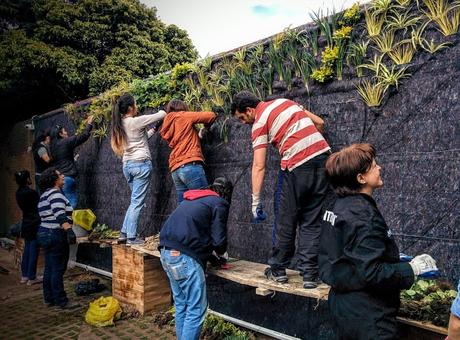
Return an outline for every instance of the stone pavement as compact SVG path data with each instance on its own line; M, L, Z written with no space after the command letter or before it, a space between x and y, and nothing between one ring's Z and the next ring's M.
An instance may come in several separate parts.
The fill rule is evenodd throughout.
M19 283L20 273L13 265L13 252L0 248L0 266L9 270L9 274L0 273L0 315L2 315L2 322L0 322L0 339L45 339L49 340L56 339L153 339L165 340L175 339L173 327L166 327L162 329L152 323L153 315L132 318L116 321L116 326L99 328L85 324L84 317L90 301L102 295L106 296L111 295L111 281L100 280L109 288L98 294L93 294L88 297L77 297L73 291L74 285L81 280L87 280L92 276L79 269L68 270L65 279L65 287L69 298L80 303L81 307L72 311L62 311L53 307L49 308L43 305L41 284L30 286Z

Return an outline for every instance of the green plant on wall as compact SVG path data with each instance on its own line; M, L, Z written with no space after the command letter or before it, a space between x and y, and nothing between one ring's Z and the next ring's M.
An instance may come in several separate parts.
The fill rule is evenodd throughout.
M359 21L361 16L360 11L359 3L355 3L353 6L348 9L345 10L342 17L338 22L339 26L352 26Z
M356 86L359 94L364 102L370 107L376 107L381 105L383 99L388 87L381 83L376 81L372 81L365 79L360 84Z
M421 19L423 17L409 14L409 11L399 12L397 8L391 10L390 14L388 15L388 19L387 28L394 30L401 30L405 33L411 28L415 27Z
M366 9L365 12L365 17L366 27L368 34L370 37L374 37L380 34L383 24L385 20L385 16L383 15L377 14L370 11Z
M435 43L433 38L429 41L429 43L427 39L422 39L420 43L420 45L422 48L423 49L431 54L435 53L445 48L446 48L453 44L450 42L446 42L438 44Z
M416 51L410 41L404 41L406 42L399 43L394 49L389 52L388 53L389 58L397 65L402 65L410 63L412 60Z
M455 1L452 5L446 0L423 0L428 10L424 12L428 18L436 23L438 29L444 36L448 36L457 33L459 28L460 22L460 10L459 3Z
M394 30L387 30L389 31L384 31L380 34L371 38L374 43L379 51L383 54L389 53L393 49L394 45L394 40L395 34Z
M355 67L357 76L362 78L362 68L357 66L362 65L363 61L365 58L367 53L367 49L369 44L369 40L365 41L364 41L353 43L350 45L349 50L346 57L347 58L347 62L350 67Z

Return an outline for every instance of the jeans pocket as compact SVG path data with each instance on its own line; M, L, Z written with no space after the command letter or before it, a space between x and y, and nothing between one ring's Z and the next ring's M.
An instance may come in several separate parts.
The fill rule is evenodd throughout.
M188 277L187 270L187 262L185 261L181 261L177 263L171 263L168 265L170 274L174 279L174 280L179 281L186 279Z
M40 233L37 233L37 242L39 246L40 247L44 249L50 248L52 244L52 241L50 236L49 233L42 232L38 232Z

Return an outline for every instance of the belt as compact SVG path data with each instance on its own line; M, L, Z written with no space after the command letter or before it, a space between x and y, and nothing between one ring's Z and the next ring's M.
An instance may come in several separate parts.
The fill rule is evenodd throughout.
M187 163L180 166L181 167L183 167L191 165L201 165L204 163L200 161L193 161L188 163Z
M144 163L148 161L150 161L150 159L145 159L141 160L128 160L124 163L129 163L127 162L134 163Z

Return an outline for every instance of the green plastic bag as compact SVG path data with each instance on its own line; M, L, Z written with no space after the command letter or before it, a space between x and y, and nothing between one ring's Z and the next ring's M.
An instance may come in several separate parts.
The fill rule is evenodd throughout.
M114 298L110 296L108 297L103 297L103 296L89 303L90 304L85 316L85 320L88 324L99 327L109 326L114 325L114 321L120 318L122 311L121 307L118 301Z

